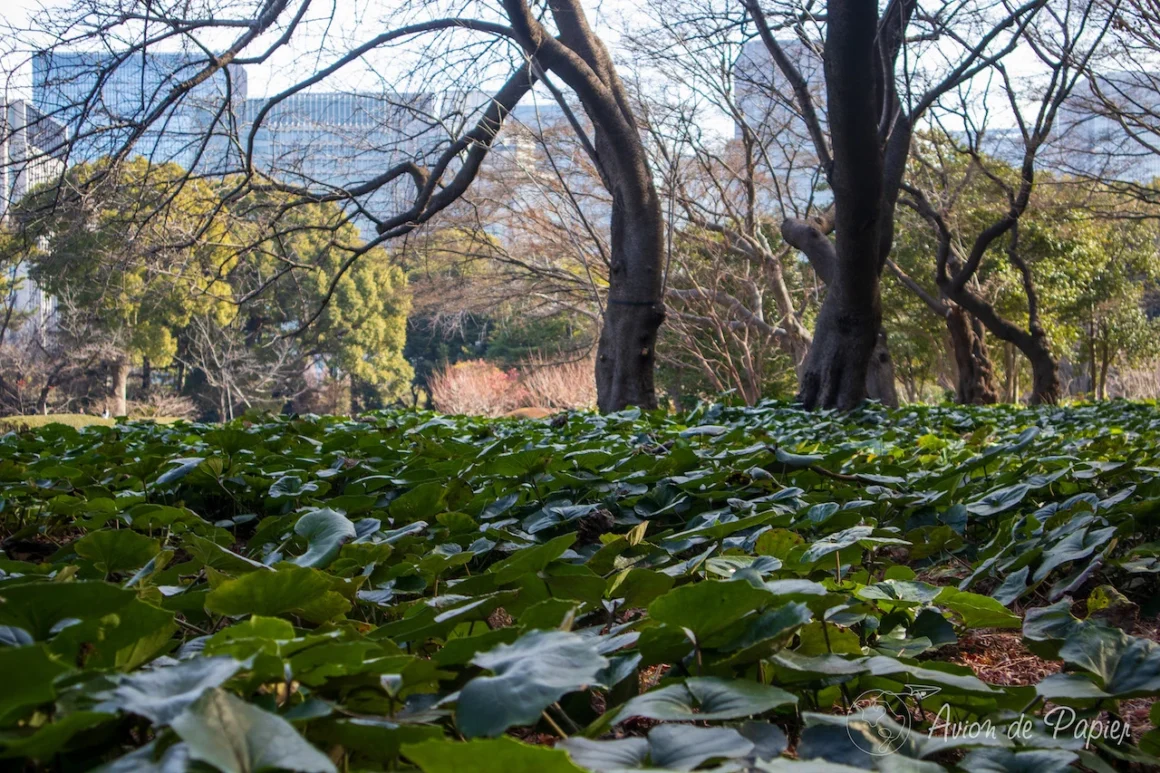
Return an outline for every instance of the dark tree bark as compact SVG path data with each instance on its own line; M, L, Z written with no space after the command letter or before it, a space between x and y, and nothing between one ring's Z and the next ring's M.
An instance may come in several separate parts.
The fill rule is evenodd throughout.
M877 4L871 0L831 0L827 3L828 23L825 51L825 75L833 160L831 179L834 197L835 269L815 327L814 341L802 371L799 398L806 407L852 409L865 398L867 372L878 339L881 317L878 277L880 236L882 229L883 160L877 132L878 105L875 100L874 63L878 21Z
M999 397L993 368L987 349L983 326L958 305L948 305L946 323L956 370L956 403L968 405L984 405L997 403Z
M1057 404L1062 396L1062 387L1059 380L1057 363L1045 339L1038 340L1029 350L1023 350L1032 367L1032 391L1029 401L1031 405L1044 404Z
M654 378L656 338L664 317L662 274L664 259L664 223L649 161L622 82L603 43L591 30L578 0L552 0L548 5L560 36L550 36L522 0L505 0L504 4L519 44L546 69L561 78L577 95L594 129L590 144L578 123L573 126L590 152L604 184L612 196L609 289L597 353L596 376L598 408L605 413L634 405L651 410L657 406Z
M809 223L791 218L782 224L781 233L786 242L805 254L819 279L830 287L839 273L836 243L826 236L827 232L833 230L834 222ZM871 353L867 362L864 379L864 396L892 407L897 407L899 403L895 383L895 372L885 333L880 327L871 344ZM799 385L803 385L810 353L816 343L815 337L798 371Z

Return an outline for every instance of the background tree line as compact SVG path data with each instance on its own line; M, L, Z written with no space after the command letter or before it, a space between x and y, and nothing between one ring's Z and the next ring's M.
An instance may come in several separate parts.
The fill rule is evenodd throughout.
M97 130L111 150L101 163L72 166L64 181L21 204L9 251L61 304L56 357L42 353L43 383L105 384L115 411L124 407L131 377L193 394L225 416L239 406L300 401L313 381L345 384L355 409L394 400L427 402L435 376L457 361L489 359L501 373L537 356L541 363L590 361L600 409L683 400L728 389L750 404L765 396L797 396L807 407L851 407L863 399L1055 402L1067 395L1153 394L1156 377L1133 374L1157 357L1155 285L1157 270L1156 181L1126 182L1122 164L1157 151L1156 6L1152 0L761 2L733 0L651 3L624 25L614 57L579 3L396 4L375 24L332 35L292 2L266 2L143 9L88 4L37 19L35 48L115 38L126 58L166 44L216 52L178 74L129 120ZM369 70L384 101L411 108L405 144L359 150L381 159L372 172L336 183L256 164L255 139L263 118L292 96ZM314 64L266 101L244 131L227 97L203 139L226 138L235 150L228 173L145 163L137 154L202 82L228 78L231 64L264 64L283 53ZM412 107L416 87L487 93L477 106ZM1114 149L1084 145L1083 122L1097 116L1114 120L1132 141ZM554 119L515 119L513 109L539 101ZM516 134L531 154L504 151ZM711 130L724 117L732 131Z

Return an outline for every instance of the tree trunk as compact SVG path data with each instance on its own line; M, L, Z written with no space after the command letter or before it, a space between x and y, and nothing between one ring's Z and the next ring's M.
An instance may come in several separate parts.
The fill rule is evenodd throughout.
M1018 373L1019 363L1017 354L1014 345L1007 342L1004 347L1005 383L1005 402L1014 404L1018 402Z
M142 364L141 380L142 392L146 394L148 393L151 387L151 381L152 371L149 359L145 357Z
M1111 354L1106 332L1102 344L1102 352L1099 379L1099 400L1108 400L1106 385L1108 373L1110 366Z
M127 416L127 387L131 369L129 359L123 356L112 363L112 385L109 397L111 401L110 411L113 416Z
M889 207L884 205L884 159L877 128L878 104L875 97L875 48L878 24L877 3L828 1L828 27L824 62L833 162L830 180L834 198L834 272L815 327L814 340L803 369L799 399L807 408L853 409L865 398L867 373L879 339L881 324L879 277L890 245L882 239L889 231Z
M1040 404L1058 404L1061 394L1061 387L1058 375L1057 363L1042 338L1036 336L1030 346L1021 349L1030 362L1032 369L1032 391L1029 402L1033 405Z
M880 330L867 368L866 385L866 394L868 398L875 400L888 407L898 407L899 403L896 387L895 372L885 332Z
M659 199L651 183L638 179L616 180L627 172L621 169L609 175L613 190L611 226L609 292L605 306L603 326L597 349L596 378L598 408L603 414L635 405L645 409L656 409L657 403L654 376L656 359L655 348L659 328L665 317L661 276L664 251L663 227Z
M871 361L876 349L880 324L880 315L876 283L872 296L867 298L864 288L854 291L843 288L841 278L830 287L818 317L813 341L802 376L799 400L808 408L835 408L846 411L855 408L867 395L866 387Z
M1089 371L1090 389L1093 400L1098 400L1098 388L1096 340L1095 335L1095 325L1094 321L1089 321L1087 330L1089 363Z
M998 402L998 392L994 382L994 372L988 354L982 325L957 304L950 306L946 319L956 370L956 402L965 405L983 405Z

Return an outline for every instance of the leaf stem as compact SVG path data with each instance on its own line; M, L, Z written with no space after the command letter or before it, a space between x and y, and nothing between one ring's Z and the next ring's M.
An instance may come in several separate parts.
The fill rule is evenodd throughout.
M545 709L542 714L542 716L553 729L561 739L567 739L568 735L551 717Z

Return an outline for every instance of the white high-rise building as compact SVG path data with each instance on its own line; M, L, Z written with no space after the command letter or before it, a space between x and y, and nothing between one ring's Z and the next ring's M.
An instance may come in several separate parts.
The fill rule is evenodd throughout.
M64 154L67 147L67 135L63 126L44 115L24 99L0 103L0 223L7 220L11 206L38 185L56 179L64 170Z
M0 228L8 226L12 215L12 207L38 186L58 180L65 168L63 157L68 142L64 127L47 117L23 99L9 102L0 102ZM5 266L13 295L1 300L5 314L10 306L17 318L28 318L33 330L43 331L49 323L54 308L53 299L28 279L24 262L19 262Z
M229 154L228 130L239 118L248 93L245 68L231 65L202 82L169 107L161 108L177 85L192 76L204 66L204 54L157 52L128 55L123 53L76 51L45 51L33 57L32 101L42 113L67 127L72 140L68 152L68 164L90 162L114 152L132 138L135 126L158 110L156 119L133 144L133 153L159 163L174 162L187 169L212 172L222 171Z

